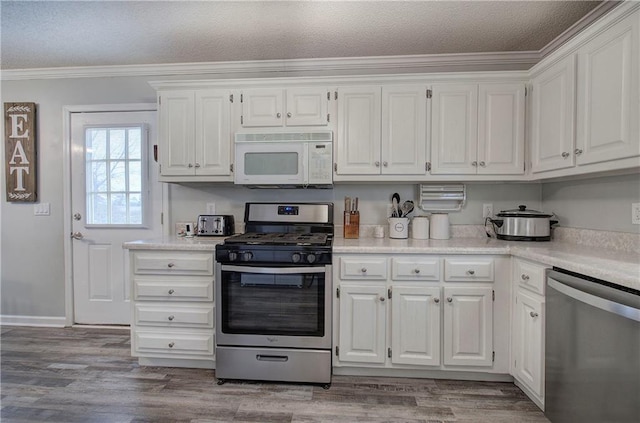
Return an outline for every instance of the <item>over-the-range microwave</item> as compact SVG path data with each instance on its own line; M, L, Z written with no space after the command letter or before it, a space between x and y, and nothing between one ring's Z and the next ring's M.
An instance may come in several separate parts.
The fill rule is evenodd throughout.
M332 165L333 160L332 131L316 131L312 132L245 133L240 132L235 134L235 173L234 180L236 184L245 185L256 188L267 188L278 187L287 188L300 187L331 188L333 180Z

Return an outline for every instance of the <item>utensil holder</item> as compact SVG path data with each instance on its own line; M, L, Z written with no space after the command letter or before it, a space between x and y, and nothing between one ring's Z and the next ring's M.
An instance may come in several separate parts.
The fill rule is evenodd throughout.
M405 217L398 218L388 218L389 226L389 237L397 239L404 239L408 238L409 219Z
M360 215L358 211L350 212L345 210L344 215L344 220L343 224L344 232L343 237L346 239L355 239L359 238L359 225Z

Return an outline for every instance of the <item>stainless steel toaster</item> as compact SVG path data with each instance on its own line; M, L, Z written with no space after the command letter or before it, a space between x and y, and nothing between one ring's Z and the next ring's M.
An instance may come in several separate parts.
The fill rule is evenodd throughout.
M198 221L197 234L200 236L228 236L233 234L235 229L234 226L234 216L230 215L198 215Z

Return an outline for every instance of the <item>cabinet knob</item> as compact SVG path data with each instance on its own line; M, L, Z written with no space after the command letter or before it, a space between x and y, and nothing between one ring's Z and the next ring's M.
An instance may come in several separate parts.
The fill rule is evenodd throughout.
M531 278L528 275L524 274L522 274L521 277L522 280L525 281L529 280Z
M434 303L436 303L436 304L440 302L440 299L436 297L436 298L433 299Z
M452 303L453 299L452 297L447 297L447 299L446 299L448 303Z
M277 113L276 117L279 118L281 118L281 113Z
M567 158L571 155L567 152L563 152L561 155L562 157L566 159Z
M173 268L175 265L176 264L170 262L170 264L169 262L167 266L170 268Z
M289 111L286 116L289 118L293 117L292 116L292 115Z
M168 292L169 295L171 295L175 292L174 289L169 289Z
M415 270L414 268L414 273L417 274L421 273L420 272L420 269L416 268Z
M576 155L580 155L584 152L583 151L582 149L575 149L575 151L574 151Z
M195 168L200 168L200 164L199 163L195 163Z
M388 162L386 161L384 161L383 164L384 167L387 167L388 166Z
M363 267L361 270L362 273L366 273L367 271L367 269Z
M467 271L468 274L473 276L475 274L475 270L471 270L473 269Z
M538 317L540 315L536 312L531 311L530 314L531 317L534 318Z
M484 161L480 161L479 165L482 167L485 167L486 165Z
M374 163L376 167L379 167L380 166L380 162L378 161L377 161Z
M170 342L168 345L169 348L173 348L175 344L174 342Z
M175 317L173 316L175 315L170 315L169 317L168 315L168 320L171 321L173 321Z
M380 298L379 296L379 300L382 302L386 301L385 300L385 298L381 296Z
M474 161L470 164L474 167L477 167L478 166L478 162L476 161Z
M193 164L189 163L188 166L188 168L192 168L193 166Z

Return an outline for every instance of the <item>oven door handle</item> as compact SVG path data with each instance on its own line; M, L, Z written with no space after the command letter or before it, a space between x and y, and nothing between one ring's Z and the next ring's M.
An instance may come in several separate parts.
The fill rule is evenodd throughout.
M256 267L244 266L222 265L220 270L225 271L248 273L269 274L296 274L325 273L325 267L286 267L282 268L272 267Z

